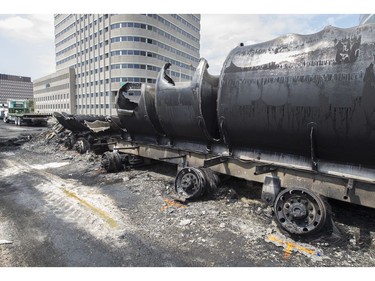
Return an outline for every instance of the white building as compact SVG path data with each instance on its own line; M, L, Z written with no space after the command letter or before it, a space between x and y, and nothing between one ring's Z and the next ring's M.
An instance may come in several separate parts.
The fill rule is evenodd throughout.
M54 73L41 78L37 79L33 81L33 87L35 107L36 112L52 113L56 111L69 113L70 114L76 114L75 85L75 72L73 67L60 70Z
M55 19L55 33L56 67L57 71L72 67L75 71L75 105L77 114L87 114L110 115L116 114L114 107L115 93L126 81L138 83L154 83L160 69L167 61L172 64L170 75L175 81L184 81L189 80L197 65L200 57L199 53L200 41L200 15L154 14L111 15L107 14L56 14ZM139 90L135 89L131 92L139 95Z

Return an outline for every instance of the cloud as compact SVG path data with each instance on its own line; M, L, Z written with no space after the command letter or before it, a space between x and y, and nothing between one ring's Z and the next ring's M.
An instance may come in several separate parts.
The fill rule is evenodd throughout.
M33 79L41 77L51 73L55 71L54 33L54 16L49 14L40 15L36 14L32 15L0 15L0 40L2 52L0 54L0 73L27 76Z
M30 41L53 40L54 36L54 27L53 22L54 18L53 15L40 15L34 14L36 15L0 15L0 32L3 36L23 41Z
M13 32L16 31L23 31L33 29L31 28L35 25L29 20L24 18L22 18L19 16L16 16L12 17L6 18L0 21L0 28L4 30L8 30Z

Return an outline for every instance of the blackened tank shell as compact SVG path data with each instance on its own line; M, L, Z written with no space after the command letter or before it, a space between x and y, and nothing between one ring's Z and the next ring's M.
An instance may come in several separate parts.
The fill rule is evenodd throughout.
M64 112L54 112L53 115L58 121L61 124L67 129L72 131L73 132L89 131L89 128L85 125L85 121L89 122L100 121L107 121L106 116L88 115L74 115L68 114Z
M220 78L218 98L218 120L223 138L230 148L244 147L270 151L275 151L311 157L311 143L315 146L316 156L321 159L339 162L363 164L369 166L375 166L375 77L374 73L375 41L375 25L369 24L342 30L331 26L315 34L307 35L286 35L268 42L247 46L240 46L232 50L225 61Z
M208 144L219 138L219 132L217 124L217 115L216 106L219 77L210 75L207 71L208 65L206 60L201 59L193 76L192 81L186 82L175 82L165 73L171 64L166 64L160 72L156 82L156 110L161 126L167 137L173 140L179 139L180 140Z
M143 84L141 86L141 94L138 100L130 100L129 96L125 96L133 85L132 83L126 83L119 91L117 95L116 102L117 113L121 123L121 127L125 128L132 137L139 140L149 138L148 140L152 141L152 139L156 142L158 137L160 137L164 135L157 116L155 106L155 86Z

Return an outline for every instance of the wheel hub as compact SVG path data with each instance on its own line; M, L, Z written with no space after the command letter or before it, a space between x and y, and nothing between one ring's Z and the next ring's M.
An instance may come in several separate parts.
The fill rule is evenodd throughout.
M326 219L326 209L324 203L320 197L305 189L296 188L294 189L286 189L279 193L275 201L274 209L277 223L284 229L290 233L301 235L309 234L319 231L325 223Z
M307 210L305 205L301 203L294 203L290 205L291 212L291 216L296 219L302 219L306 217L307 215Z
M184 191L188 193L197 189L198 188L197 183L198 185L198 179L195 175L191 173L186 173L181 179L181 186Z
M175 189L178 195L186 199L190 199L199 197L203 194L206 188L206 184L204 176L200 170L195 168L190 167L188 168L184 168L180 170L176 177L175 184Z

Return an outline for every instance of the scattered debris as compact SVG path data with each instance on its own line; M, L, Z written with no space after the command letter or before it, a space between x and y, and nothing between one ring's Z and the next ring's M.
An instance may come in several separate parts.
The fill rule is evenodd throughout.
M370 219L374 213L367 210L361 217L366 222L365 227L351 226L349 221L356 221L349 216L341 225L346 235L345 245L335 246L330 240L324 239L305 244L283 236L272 221L272 207L264 205L259 199L261 194L258 187L228 178L225 182L202 200L188 201L175 195L174 184L175 168L167 165L152 165L145 168L130 168L117 173L106 173L100 165L100 156L91 151L81 154L65 146L61 140L69 138L71 132L59 126L53 126L43 130L39 135L32 135L31 141L26 142L19 148L22 150L3 148L1 155L9 157L38 157L30 166L45 173L55 169L61 178L83 182L92 189L79 189L70 191L61 186L61 190L74 202L74 206L83 206L86 211L96 215L111 229L116 229L116 224L120 222L111 212L106 211L106 205L97 204L96 200L87 200L86 195L98 199L106 197L114 199L114 207L121 211L121 216L128 217L132 227L139 227L139 236L134 236L131 231L117 237L124 241L136 242L135 237L149 237L167 245L169 249L183 249L188 255L202 252L202 261L199 265L217 265L228 266L237 265L237 261L243 261L246 266L255 262L260 266L312 266L352 266L357 264L361 266L371 266L375 265L374 246L374 225ZM87 225L88 229L94 227L99 220L92 220ZM0 240L0 244L12 244L12 241ZM358 244L365 239L369 240L363 247ZM6 187L0 186L0 190L6 191ZM336 212L337 217L343 212ZM50 168L44 172L44 168Z
M182 219L184 220L180 221L179 225L182 226L186 226L191 224L193 222L189 219Z
M173 200L168 199L164 199L165 203L165 207L164 205L161 209L161 211L163 211L171 207L183 208L187 208L187 206Z

